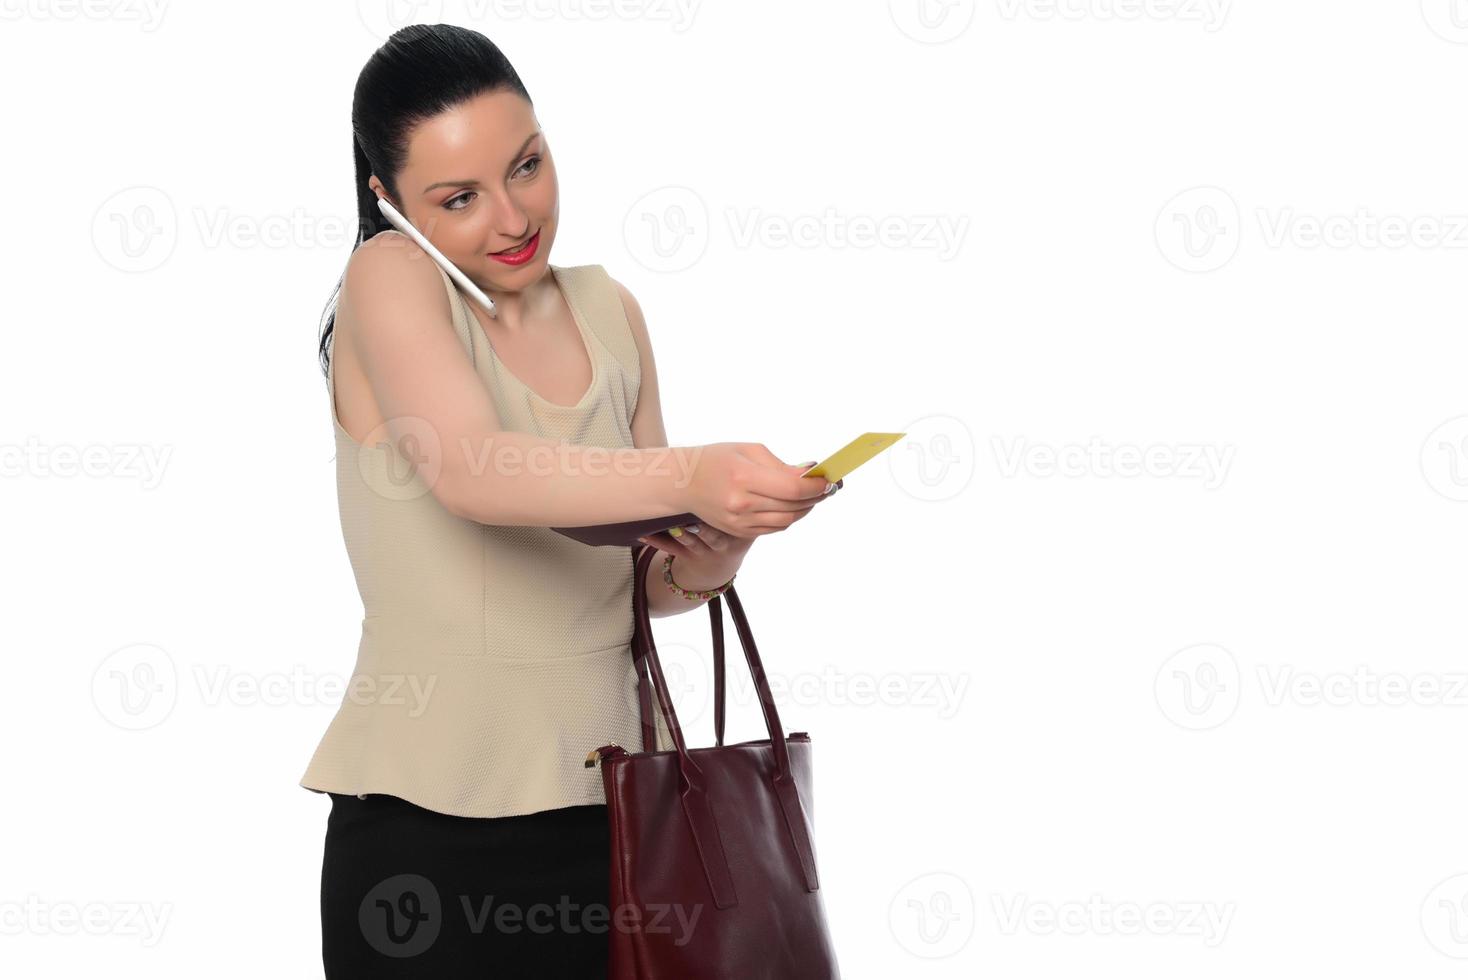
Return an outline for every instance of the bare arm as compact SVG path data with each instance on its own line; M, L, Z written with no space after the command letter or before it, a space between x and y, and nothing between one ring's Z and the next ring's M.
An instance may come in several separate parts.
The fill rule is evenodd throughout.
M490 396L475 371L453 327L448 298L436 265L407 237L385 231L354 251L343 282L339 309L350 310L352 329L343 337L363 369L377 405L394 440L412 433L420 450L415 464L435 497L450 512L488 525L576 526L635 520L688 510L686 495L701 448L608 448L572 445L503 429Z

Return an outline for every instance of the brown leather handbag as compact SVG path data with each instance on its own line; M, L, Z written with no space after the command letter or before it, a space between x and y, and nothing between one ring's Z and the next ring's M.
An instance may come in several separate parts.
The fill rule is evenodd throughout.
M769 738L724 745L724 659L721 597L708 600L713 637L715 746L687 748L654 643L643 581L657 549L640 545L634 564L632 655L638 671L643 752L630 752L618 745L603 745L588 754L587 767L600 763L611 830L610 957L609 980L840 980L819 886L813 842L812 770L808 733L784 735L770 688L741 604L732 585L724 593L757 690ZM675 748L658 752L648 687L648 673Z

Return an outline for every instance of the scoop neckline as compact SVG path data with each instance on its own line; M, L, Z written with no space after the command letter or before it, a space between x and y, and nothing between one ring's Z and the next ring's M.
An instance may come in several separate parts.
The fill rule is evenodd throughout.
M494 350L492 342L483 324L473 310L470 301L458 284L450 282L464 307L466 314L484 342L485 347L500 371L539 403L552 409L563 411L573 411L584 409L592 400L598 389L602 375L601 366L593 345L593 340L581 310L565 287L563 278L564 268L550 263L548 266L557 289L571 313L584 347L591 370L591 379L587 389L575 404L564 404L551 401L536 391L514 373Z

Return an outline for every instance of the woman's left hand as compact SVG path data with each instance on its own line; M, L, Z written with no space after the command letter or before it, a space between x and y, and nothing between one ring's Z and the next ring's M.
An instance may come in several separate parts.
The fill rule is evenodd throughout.
M641 537L636 539L683 560L685 565L697 562L719 561L736 562L741 559L755 539L736 537L706 524L692 524ZM677 535L671 534L675 530L680 531Z

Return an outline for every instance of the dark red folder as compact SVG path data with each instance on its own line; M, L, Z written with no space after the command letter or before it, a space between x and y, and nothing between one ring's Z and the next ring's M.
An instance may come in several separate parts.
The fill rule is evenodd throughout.
M700 523L699 518L694 514L685 512L677 515L615 523L570 527L551 527L552 530L589 545L634 547L640 544L636 538L667 530L672 527Z

